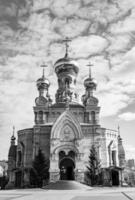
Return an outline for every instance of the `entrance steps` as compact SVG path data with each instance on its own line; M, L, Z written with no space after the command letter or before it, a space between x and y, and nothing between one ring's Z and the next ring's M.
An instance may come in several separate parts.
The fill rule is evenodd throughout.
M68 181L64 180L62 180L55 182L51 183L48 185L43 187L43 189L52 190L88 190L93 189L89 186L87 186L81 183L75 181L71 181L67 180Z

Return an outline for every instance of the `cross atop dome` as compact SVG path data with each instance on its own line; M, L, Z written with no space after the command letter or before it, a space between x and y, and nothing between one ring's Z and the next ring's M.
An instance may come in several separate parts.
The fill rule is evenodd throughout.
M71 42L71 38L70 40L67 36L64 40L62 40L65 44L66 50L65 57L68 57L68 52L69 46L69 42Z
M97 105L98 103L98 99L93 96L93 91L96 90L97 84L96 80L93 78L92 79L91 66L92 66L94 65L89 62L86 66L90 67L89 68L89 77L84 80L85 93L82 97L82 101L84 105L93 105L93 101L94 101L94 105ZM92 100L93 99L95 100Z
M15 126L13 126L13 137L15 134Z
M120 133L120 126L119 123L117 128L118 132L118 139L122 140Z
M47 66L44 62L40 67L44 68L43 69L43 72L42 77L37 80L37 87L39 91L39 96L43 96L44 90L48 91L49 85L50 87L50 82L49 81L45 76L45 67L47 67Z
M43 73L42 77L45 78L45 67L47 67L47 66L44 62L43 64L41 64L42 69L43 67Z
M93 78L91 76L91 67L94 66L94 65L89 62L86 66L90 67L89 68L89 78Z

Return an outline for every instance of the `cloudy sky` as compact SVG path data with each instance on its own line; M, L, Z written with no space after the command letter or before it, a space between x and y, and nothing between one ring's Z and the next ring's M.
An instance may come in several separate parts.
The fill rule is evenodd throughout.
M118 123L121 128L121 132L127 152L127 158L135 156L135 65L135 1L131 0L39 0L0 0L0 159L7 158L8 150L10 142L10 137L12 133L12 126L15 125L16 130L34 126L34 121L33 108L35 98L38 94L35 81L41 76L41 70L40 65L44 62L49 66L46 70L46 75L51 83L50 90L50 94L54 94L57 87L56 82L57 81L53 66L54 62L59 58L64 56L64 46L61 41L67 36L72 39L69 51L70 57L74 58L79 63L80 71L78 78L77 86L80 97L84 92L83 81L88 74L88 68L85 66L90 62L94 65L92 69L93 76L97 79L98 83L96 94L100 101L101 111L101 123L104 128L117 129Z

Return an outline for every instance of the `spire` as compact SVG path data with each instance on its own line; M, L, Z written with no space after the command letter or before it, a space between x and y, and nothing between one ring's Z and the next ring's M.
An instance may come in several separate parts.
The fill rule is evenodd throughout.
M63 41L65 44L66 50L65 57L68 57L68 54L69 44L67 43L71 42L71 38L70 40L67 36Z
M118 151L119 165L121 167L125 167L125 150L123 146L123 141L120 135L120 127L118 124Z
M96 90L97 85L97 81L93 78L92 79L91 66L92 66L94 65L89 62L86 66L90 67L89 68L89 77L84 80L85 93L82 97L82 101L85 106L87 105L91 105L92 101L93 103L95 102L96 106L98 103L98 99L96 99L93 95L93 91ZM94 98L94 101L93 100L89 100L91 99Z
M118 123L118 135L120 138L120 127Z
M84 80L84 85L86 89L87 90L92 93L93 93L93 90L96 90L97 83L96 83L95 79L92 78L91 70L91 66L92 66L94 65L89 62L88 65L85 65L89 67L89 77Z
M120 127L118 123L118 129L117 127L118 131L118 138L119 142L122 142L122 139L120 133Z
M13 126L13 138L15 134L15 126Z
M39 96L43 96L44 94L45 89L47 92L50 85L49 81L46 77L45 79L45 67L46 67L48 66L43 63L41 66L43 69L42 77L37 80L37 87L39 91Z

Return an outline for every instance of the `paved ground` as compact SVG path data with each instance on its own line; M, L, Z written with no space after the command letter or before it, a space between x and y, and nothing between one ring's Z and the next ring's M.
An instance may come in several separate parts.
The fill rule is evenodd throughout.
M119 187L115 188L116 187L108 188L92 188L82 187L78 189L76 183L73 183L75 187L75 189L70 189L71 186L70 185L68 190L64 190L61 188L63 190L57 189L59 190L51 189L29 189L11 190L1 190L0 193L0 200L46 200L135 200L135 188L123 188ZM56 183L60 186L61 187L60 183ZM78 185L79 188L82 185Z

